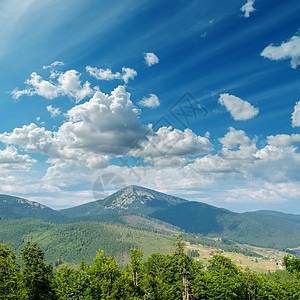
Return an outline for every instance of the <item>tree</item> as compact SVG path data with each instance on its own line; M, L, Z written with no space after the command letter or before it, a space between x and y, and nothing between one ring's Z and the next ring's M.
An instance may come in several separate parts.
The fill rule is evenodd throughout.
M235 265L234 265L230 259L221 255L215 255L209 262L207 278L207 286L208 294L210 299L229 299L227 300L236 299L245 299L245 290L246 292L245 282L242 271Z
M28 242L21 252L22 256L22 260L24 265L22 271L22 279L25 285L26 291L27 289L28 298L34 300L51 299L52 297L51 283L53 275L52 265L46 265L44 259L44 254L42 250L38 247L36 243L30 244L32 243Z
M53 282L53 286L57 299L62 300L74 299L75 300L92 300L91 285L90 278L85 270L80 269L75 271L73 268L69 268L65 263L55 274Z
M189 280L193 278L192 274L194 264L194 260L184 253L185 245L182 235L179 235L176 240L175 245L175 251L173 256L174 260L175 268L179 277L181 280L182 286L181 284L181 289L182 299L185 300L189 300L192 295L192 294L189 288Z
M16 262L16 257L14 252L10 246L0 244L0 299L26 299L26 295L23 288L20 276L19 270L19 266Z
M107 257L105 252L101 249L97 254L94 260L94 264L88 269L88 273L91 277L91 283L93 299L111 299L111 295L113 290L113 286L115 281L119 277L120 273L118 266L113 256Z
M300 259L297 258L292 256L293 255L287 255L283 258L283 262L286 268L286 270L293 274L300 279Z
M130 261L133 277L133 284L137 287L139 284L139 274L141 270L141 263L143 256L143 252L140 250L136 249L132 249L130 250L131 254L131 261Z

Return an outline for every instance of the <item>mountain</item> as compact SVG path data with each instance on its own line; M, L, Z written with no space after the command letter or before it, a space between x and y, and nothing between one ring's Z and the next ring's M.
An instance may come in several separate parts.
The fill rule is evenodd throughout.
M258 246L285 249L289 247L298 247L300 244L300 233L298 220L300 216L266 211L263 213L235 213L225 209L219 208L203 203L191 201L161 210L150 214L150 217L155 218L179 227L183 229L187 232L226 237L241 243L246 243Z
M282 213L282 212L273 211L267 210L259 210L261 211L250 212L244 213L244 215L252 218L259 222L272 227L275 228L288 232L292 232L296 234L300 232L300 215Z
M22 198L6 195L0 194L0 219L17 219L32 218L41 220L45 221L49 221L58 220L64 218L60 213L50 208L40 204L36 202L30 201Z
M64 216L71 217L75 217L91 215L95 215L109 213L130 213L148 215L156 211L169 207L183 203L188 202L187 200L172 196L139 186L132 185L124 188L116 192L102 200L95 201L72 208L64 209L60 211Z
M40 204L16 197L1 195L0 200L0 219L11 219L32 218L59 223L71 224L81 222L116 223L125 225L132 222L141 229L146 221L148 230L152 225L152 230L157 230L157 223L150 224L147 218L163 221L165 229L167 223L189 233L193 233L211 236L216 236L238 242L258 246L282 249L300 247L300 216L271 211L262 211L243 213L237 213L200 202L189 201L142 187L133 185L122 189L103 199L60 211L55 211Z
M279 212L263 211L252 213L235 213L226 209L218 208L204 203L188 201L183 199L138 186L130 186L120 190L104 199L61 211L61 213L68 217L91 217L96 215L113 214L137 214L151 217L178 227L190 233L199 233L205 235L221 236L242 243L246 243L258 246L270 247L282 249L297 247L300 245L300 216L284 214Z

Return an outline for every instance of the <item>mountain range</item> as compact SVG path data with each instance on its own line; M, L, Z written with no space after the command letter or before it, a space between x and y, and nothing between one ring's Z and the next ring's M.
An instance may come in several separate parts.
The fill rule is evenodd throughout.
M101 222L127 224L126 216L140 216L145 223L146 218L170 224L188 233L192 233L220 237L238 242L257 246L270 247L279 249L296 248L300 246L300 215L288 214L272 211L261 211L242 213L237 213L200 202L189 201L139 186L128 186L103 199L74 207L57 211L35 202L12 196L0 195L0 219L18 219L31 218L49 222L69 223L76 222Z

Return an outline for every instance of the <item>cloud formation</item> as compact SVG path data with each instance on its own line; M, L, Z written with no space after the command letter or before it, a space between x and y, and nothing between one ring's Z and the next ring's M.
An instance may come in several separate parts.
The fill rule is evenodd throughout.
M158 64L159 62L159 60L157 56L153 53L149 52L150 53L145 53L144 57L145 61L146 64L150 67L155 64Z
M188 156L196 156L200 154L206 154L210 152L213 147L208 138L196 135L193 131L187 128L183 131L164 126L159 128L156 132L152 131L147 134L147 139L140 144L140 148L132 150L129 154L138 157L143 157L145 161L149 162L154 166L184 165L190 160L185 157Z
M0 170L1 172L5 172L8 170L20 171L21 170L27 170L30 166L36 162L36 160L31 158L28 154L23 155L18 153L18 149L13 146L9 146L4 149L5 150L0 150Z
M22 90L15 89L12 93L14 99L18 99L21 95L30 95L28 96L38 95L46 98L51 100L60 96L66 96L76 100L76 102L80 102L80 101L93 93L93 91L90 86L90 84L87 80L82 86L80 79L81 74L75 70L69 70L63 73L54 73L58 76L56 82L52 79L48 80L44 80L41 76L34 72L30 75L30 79L26 79L25 84L28 86Z
M295 106L294 108L294 112L292 114L292 118L291 116L292 122L292 127L300 127L300 101L298 101Z
M255 8L253 6L255 1L253 0L247 0L246 4L245 4L241 7L241 11L245 14L243 15L245 18L249 18L250 14L251 13L255 11Z
M47 106L47 111L50 112L51 117L53 118L61 114L61 111L57 108L52 107L52 105L48 105L50 106Z
M133 80L137 75L137 73L134 69L130 68L122 67L122 74L119 72L113 73L110 68L104 69L101 68L99 69L95 67L88 66L87 65L86 70L90 75L99 80L116 80L114 79L122 80L126 83L128 83L129 79Z
M126 155L133 146L138 146L138 141L146 138L145 135L147 128L141 124L138 115L139 111L132 103L130 99L130 94L125 91L125 86L119 86L108 95L106 95L99 91L95 92L94 96L88 101L82 104L77 105L70 109L65 115L67 119L59 128L56 132L48 131L43 127L39 127L35 124L25 125L20 128L15 128L13 132L0 134L0 141L8 145L15 145L29 152L36 152L50 156L48 162L56 166L56 170L74 165L83 168L102 168L108 164L109 158L120 155Z
M156 108L160 106L160 102L158 98L155 94L151 94L147 97L144 97L143 100L139 101L139 104L142 106L150 108Z
M207 172L216 173L220 174L233 173L238 173L242 172L247 169L247 167L257 158L253 155L257 152L256 141L249 138L243 130L236 130L230 126L228 133L224 137L219 139L222 145L222 149L215 155L210 154L203 157L198 158L193 162L185 167L187 168L185 169L194 171L198 173Z
M289 197L300 197L300 189L296 184L292 183L280 183L274 184L266 182L262 182L264 184L256 183L256 186L243 188L239 188L226 190L226 194L230 194L226 198L226 202L237 203L251 203L264 202L268 203L281 202L286 202Z
M296 69L297 67L300 63L300 36L298 36L294 35L294 36L290 38L287 42L282 42L280 46L275 46L271 44L264 49L261 53L260 55L271 60L276 60L274 61L290 59L290 64L293 69Z
M253 118L259 113L259 109L254 107L248 102L241 99L233 95L229 95L228 93L223 93L225 94L220 94L219 100L218 100L221 105L225 106L228 112L230 113L234 120L247 120Z
M57 66L64 66L65 64L64 63L59 61L56 61L51 64L47 66L43 66L43 69L49 69L50 68L51 69Z

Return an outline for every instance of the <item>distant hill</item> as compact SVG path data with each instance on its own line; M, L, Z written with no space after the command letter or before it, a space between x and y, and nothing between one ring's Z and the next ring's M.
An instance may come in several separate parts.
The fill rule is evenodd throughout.
M298 220L298 216L294 215L286 216L286 214L264 212L266 213L244 213L246 214L235 213L228 210L215 207L207 204L196 202L187 202L152 213L150 217L155 218L179 227L188 232L200 233L206 235L213 235L227 237L241 243L246 243L258 246L269 247L281 249L285 249L289 247L296 247L300 245L300 236L299 223L292 220Z
M48 221L58 220L64 218L60 213L50 208L40 204L36 202L30 201L22 198L6 195L0 194L0 219L15 219L32 218L41 220Z
M136 213L144 215L147 215L159 210L182 203L189 202L186 200L172 196L139 186L132 185L124 188L116 192L102 200L95 201L72 208L60 210L62 214L68 217L75 217L110 213Z
M291 233L298 234L300 233L300 215L281 213L281 212L265 210L259 210L261 211L249 212L243 214L243 215L250 217L261 223L283 231Z

